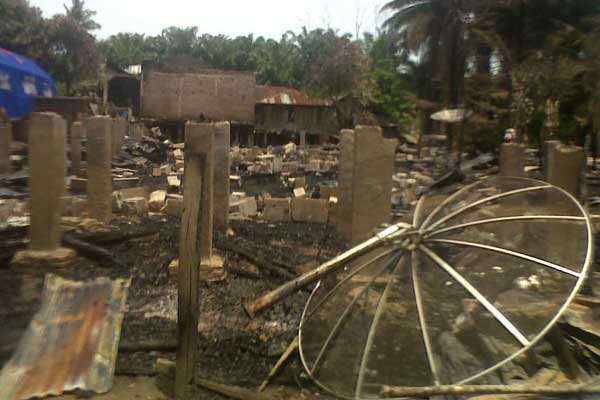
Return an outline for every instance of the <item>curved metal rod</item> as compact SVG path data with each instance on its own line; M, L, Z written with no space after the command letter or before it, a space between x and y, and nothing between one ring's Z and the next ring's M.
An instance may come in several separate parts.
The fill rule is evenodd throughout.
M424 344L426 351L428 361L435 385L440 385L441 383L440 376L433 352L433 348L430 337L425 315L425 310L421 294L420 281L419 283L417 264L417 254L414 250L411 255L411 264L413 288L416 302L418 317Z
M403 223L399 223L389 227L366 241L325 263L315 269L308 272L293 280L286 283L272 291L251 302L244 302L243 306L248 315L253 318L266 309L281 301L293 293L309 285L318 281L327 275L334 273L345 265L350 261L382 245L388 237L402 230L407 230L411 228L410 224Z
M464 187L456 192L445 199L430 213L421 226L420 231L423 232L436 215L447 205L453 201L461 195L473 188L478 186L484 183L486 181L479 181Z
M502 326L520 342L522 346L529 346L530 342L508 318L503 314L481 293L448 263L424 245L420 245L418 248L447 273L464 288L489 311Z
M360 399L362 392L365 374L373 344L375 334L390 292L397 274L404 260L403 256L398 262L394 270L390 273L390 277L387 283L383 293L380 298L371 324L363 352L355 392L355 399Z
M489 202L503 198L514 196L516 195L533 191L549 189L554 187L551 185L544 185L540 186L537 186L513 190L485 198L467 205L456 210L437 221L430 226L426 231L430 231L441 225L446 222L462 214L467 211Z
M581 278L581 274L572 270L548 261L535 257L518 252L494 246L470 242L447 239L432 239L427 241L430 242L448 244L452 244L492 251L511 256L536 263L537 264L551 268L563 273L577 278Z
M586 255L580 275L580 277L575 284L570 294L554 317L531 342L530 346L522 349L499 363L475 375L463 380L457 384L466 384L474 381L494 371L521 356L533 346L541 341L550 331L566 311L575 298L585 282L585 279L592 265L594 244L593 241L593 230L589 216L586 210L572 194L559 187L553 187L557 190L562 193L574 203L586 220L585 228L587 235L587 248Z
M388 255L397 250L395 247L392 249L384 252L373 258L367 261L358 267L351 273L335 285L317 304L306 317L305 320L309 320L328 299L344 284L358 274L363 271L373 263L377 262L382 258Z
M372 276L368 282L348 305L332 329L317 356L310 371L311 375L315 372L321 360L331 341L337 333L342 324L346 319L353 307L363 295L385 271L398 261L398 258L402 255L399 253L391 257L391 261L385 265L382 269Z
M506 222L526 220L553 220L576 221L585 221L585 217L569 216L560 216L538 215L531 215L527 216L521 216L501 217L488 219L460 224L437 230L431 233L425 234L424 238L430 238L441 234L474 226L500 222Z

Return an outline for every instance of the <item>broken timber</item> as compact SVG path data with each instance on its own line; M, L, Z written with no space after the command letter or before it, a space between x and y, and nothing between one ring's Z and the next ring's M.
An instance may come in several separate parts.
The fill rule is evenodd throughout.
M262 312L298 291L307 286L318 281L327 275L335 272L349 261L354 259L383 244L384 240L388 237L395 234L406 231L410 226L401 223L394 225L359 245L313 270L291 281L268 293L251 303L244 303L244 308L248 315L253 318Z
M589 385L572 385L550 386L524 385L458 385L454 386L411 387L396 387L384 386L380 394L385 398L425 397L448 395L460 395L525 394L558 395L589 394L600 394L600 388Z
M206 200L204 194L208 192L204 187L207 183L205 179L205 171L209 162L207 153L200 150L207 141L212 144L214 137L213 130L203 129L199 124L187 123L185 127L185 178L184 207L180 231L180 267L178 271L178 342L175 384L175 399L191 399L195 390L196 380L197 344L199 311L198 292L199 270L201 259L201 248L204 241L202 228L204 223Z

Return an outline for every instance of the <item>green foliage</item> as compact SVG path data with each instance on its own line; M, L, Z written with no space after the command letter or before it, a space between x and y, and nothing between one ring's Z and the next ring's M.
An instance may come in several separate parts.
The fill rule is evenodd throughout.
M71 8L64 4L63 6L65 10L66 16L71 18L79 24L84 30L89 31L100 29L102 26L92 19L96 14L96 12L85 8L85 0L72 0Z
M406 127L411 124L415 116L416 106L413 100L412 88L410 86L409 77L400 74L393 70L380 68L376 68L373 73L376 84L376 88L374 94L374 111L379 114L387 115L395 123Z
M232 38L222 35L199 34L198 27L167 27L160 35L148 37L138 33L119 33L97 43L89 32L101 28L94 18L97 12L87 9L85 0L72 0L70 5L64 5L65 13L44 21L39 9L30 6L27 0L0 0L0 46L31 56L51 72L56 79L65 84L67 94L71 94L77 83L88 78L94 77L101 58L122 68L148 61L160 62L174 56L191 56L200 60L209 67L226 70L256 71L258 84L285 86L301 89L315 96L330 99L336 104L343 99L351 99L363 108L385 116L391 121L404 124L412 117L414 106L411 100L410 78L396 71L402 60L394 52L391 39L388 34L366 35L363 41L354 40L350 34L341 34L331 29L303 29L299 32L286 32L279 41L251 35Z
M444 107L464 106L473 109L476 114L470 126L474 136L484 134L494 138L508 125L517 128L518 132L534 141L539 133L539 114L544 112L547 99L552 99L560 104L561 137L567 141L581 141L583 129L600 128L594 105L599 103L600 61L600 34L599 29L600 1L542 0L391 0L383 8L393 13L384 25L397 35L397 49L404 62L415 60L419 69L414 73L417 93L424 115Z
M98 63L96 46L94 38L76 21L72 17L59 15L52 18L48 24L48 41L50 45L48 51L48 67L53 76L65 83L67 95L72 95L72 90L73 84L89 77L93 77Z
M31 58L39 60L44 57L47 45L46 30L46 25L40 9L36 7L31 7L27 0L0 0L0 47L28 56Z
M155 52L153 46L154 43L146 39L144 35L131 33L119 33L119 34L111 36L105 41L100 43L100 47L106 58L113 64L122 68L125 68L131 65L137 65L154 56Z

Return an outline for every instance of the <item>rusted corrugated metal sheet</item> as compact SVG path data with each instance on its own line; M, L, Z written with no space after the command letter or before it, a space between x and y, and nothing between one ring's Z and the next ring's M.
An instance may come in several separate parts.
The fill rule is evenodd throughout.
M5 365L0 374L0 400L19 400L60 394L66 391L77 389L102 393L109 391L112 386L116 359L128 288L131 280L111 280L104 277L91 282L78 282L68 281L53 275L46 276L41 308L31 322L10 361Z
M331 104L326 100L313 98L302 92L296 89L284 87L272 86L257 86L257 103L268 104L296 105L313 106L328 106Z

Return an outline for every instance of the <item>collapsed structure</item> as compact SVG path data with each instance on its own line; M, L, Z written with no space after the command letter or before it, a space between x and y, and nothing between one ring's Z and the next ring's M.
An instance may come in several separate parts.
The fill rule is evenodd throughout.
M462 382L500 363L480 362L467 378L440 365L453 365L453 355L443 348L462 349L459 335L470 332L469 321L499 322L526 351L547 332L566 307L553 307L536 329L524 333L493 303L509 297L513 281L523 285L544 276L555 291L564 286L563 275L575 280L562 292L567 306L581 286L588 269L591 247L590 221L571 196L585 196L583 173L586 162L583 149L548 142L543 167L546 180L562 189L528 181L528 150L521 144L505 144L501 149L498 185L475 184L475 190L453 195L458 202L444 211L433 203L417 202L418 196L440 187L458 189L462 170L448 172L444 148L432 144L417 146L419 141L386 139L378 126L361 126L338 132L333 106L285 88L257 87L253 74L148 67L140 82L140 116L176 126L180 135L167 135L155 124L107 116L94 116L75 99L57 99L44 107L64 106L65 114L35 113L19 131L28 141L28 203L15 199L0 203L0 230L24 223L30 227L26 249L19 247L10 255L14 266L53 266L67 269L87 257L98 257L112 265L123 263L115 255L62 232L67 221L101 230L154 221L161 225L176 224L179 237L167 247L180 249L165 263L159 250L151 257L168 279L152 281L178 290L165 317L178 320L176 349L175 381L177 398L189 398L196 387L199 335L202 324L198 287L227 279L228 272L249 279L276 277L290 282L265 296L243 291L246 311L253 316L322 278L324 271L343 271L337 277L324 281L308 303L304 316L284 325L289 328L298 323L304 336L298 340L308 374L341 397L376 397L387 393L401 393L407 382L421 385ZM308 251L316 260L292 267L274 257L275 239L262 244L267 251L252 253L232 228L248 222L254 230L294 226L306 228L290 234L296 240L309 232L324 232L321 244L313 240ZM478 244L463 237L463 228L483 237L521 243L540 239L533 227L525 229L522 220L553 220L562 231L578 237L578 247L569 246L546 225L541 227L542 251L560 256L558 260L492 243ZM13 171L23 165L24 155L14 156L11 124L2 122L0 133L9 140L0 141L0 174L6 182L21 182ZM437 292L454 291L447 304L452 303L451 316L444 326L435 312L434 328L428 334L423 309L435 307ZM469 283L490 271L510 277L500 291L487 297ZM419 365L396 366L388 359L403 346L424 342ZM485 260L485 267L464 278L446 257L466 265L474 264L473 254L486 250L503 255ZM335 251L351 250L322 264L322 244L333 235L332 225L346 244ZM505 256L551 269L554 275L548 278L534 269L525 276ZM399 342L386 340L405 323L415 333ZM114 371L117 347L113 343L103 368ZM352 321L345 340L333 340L346 318ZM123 316L123 293L114 298L115 311L107 317ZM458 226L444 224L462 214L465 209L474 211L472 219L456 219ZM513 360L512 343L502 343L503 360ZM269 323L254 329L261 338L268 338ZM500 222L512 222L490 232L479 228ZM553 196L529 197L539 191L549 191L561 198L553 202ZM152 248L172 239L167 235L143 247ZM99 321L119 332L121 321ZM429 299L420 305L419 279ZM447 250L446 245L470 247L475 251ZM403 376L409 381L384 381L384 376ZM476 181L486 175L463 167ZM475 311L470 296L483 305L485 312ZM358 252L376 244L384 246L367 254ZM484 343L491 352L499 342L490 339ZM336 144L326 144L322 137L334 135ZM338 369L346 359L361 360ZM367 318L375 328L361 330ZM344 263L347 254L363 257ZM428 276L419 276L426 267L435 272ZM26 368L44 367L43 359ZM353 307L361 300L366 304L358 311ZM337 295L337 306L325 301ZM22 288L35 288L24 278ZM541 215L527 214L535 206ZM231 262L232 254L246 262ZM458 353L473 356L473 348ZM266 138L268 132L278 132L276 137ZM556 222L564 218L575 226ZM279 253L301 251L293 247ZM402 297L414 292L414 300ZM501 203L516 214L506 213Z

